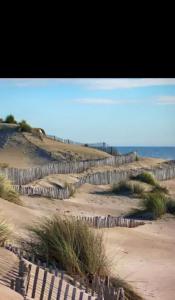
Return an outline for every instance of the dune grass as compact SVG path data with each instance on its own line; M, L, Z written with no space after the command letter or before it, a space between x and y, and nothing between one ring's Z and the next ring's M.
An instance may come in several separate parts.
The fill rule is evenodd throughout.
M13 186L12 186L10 181L2 175L0 175L0 197L10 202L12 202L19 205L22 205L22 203L19 197L19 194L14 190Z
M8 239L10 235L11 231L10 227L6 222L4 219L0 218L0 246L4 246L5 243Z
M152 213L153 217L153 219L156 219L160 217L164 214L166 213L166 198L164 194L160 192L152 191L154 192L150 192L146 194L145 193L145 197L143 201L143 205L145 209L145 211L150 212Z
M144 182L153 186L156 186L157 185L157 181L156 180L152 174L147 172L143 172L143 173L136 175L138 176L133 176L132 179L138 180Z
M82 221L78 221L72 218L62 218L59 216L55 216L50 219L49 218L43 219L40 223L28 228L31 234L32 239L27 245L28 250L34 254L39 258L50 263L54 263L61 269L65 270L68 274L73 275L77 274L82 275L89 273L101 275L106 275L108 272L109 265L104 251L102 234L94 230Z
M119 277L112 277L111 280L112 286L116 288L122 287L124 289L125 293L125 300L144 300L132 287L131 285L127 283L127 282Z
M112 188L112 192L118 194L134 194L139 195L139 196L143 194L144 190L143 186L142 186L138 183L133 183L125 181L123 181L118 184L113 184Z
M167 187L164 187L157 183L153 188L153 190L152 191L161 193L168 194L169 192Z

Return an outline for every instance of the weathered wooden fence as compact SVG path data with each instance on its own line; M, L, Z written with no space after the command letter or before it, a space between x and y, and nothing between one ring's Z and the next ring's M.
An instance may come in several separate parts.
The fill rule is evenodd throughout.
M116 183L116 184L120 182L128 179L132 176L135 176L145 171L149 172L153 174L157 180L165 180L170 179L175 177L175 162L173 161L171 162L162 164L153 168L144 168L125 170L109 170L102 172L97 172L83 175L77 182L65 188L50 187L46 188L46 187L22 186L18 185L14 185L15 190L24 195L34 196L35 195L51 198L60 199L68 199L71 195L73 190L75 190L82 185L86 183L97 185L103 185Z
M22 185L27 184L37 179L40 179L46 176L53 174L62 174L75 173L79 173L83 172L92 167L108 165L115 166L119 166L123 164L128 163L135 161L136 157L136 153L130 153L130 154L118 156L110 157L104 159L96 160L81 161L71 162L64 162L52 163L43 166L24 169L10 168L0 168L0 174L4 175L5 176L12 181L13 185L14 184Z
M65 139L52 135L46 135L46 137L52 140L54 140L64 143L69 144L84 145L82 143L73 141L74 140L69 139Z
M118 288L114 288L109 277L100 277L94 274L89 274L85 277L80 277L79 275L75 275L71 277L61 271L54 269L50 266L48 267L46 263L37 262L37 265L34 264L35 260L33 256L29 261L23 258L23 252L26 259L25 252L17 247L14 247L10 245L6 245L6 249L7 249L17 254L20 259L19 264L19 272L16 280L12 279L11 282L11 288L22 295L23 295L24 299L37 299L41 300L45 299L50 300L67 300L65 299L80 300L125 300L125 295L123 287Z
M46 197L49 198L58 199L63 200L61 199L66 199L70 198L72 192L71 191L68 187L64 188L48 187L29 186L27 186L13 185L13 188L19 193L23 195L34 196Z
M91 226L98 228L103 228L122 227L126 227L131 228L146 224L145 223L145 222L133 219L126 218L122 217L116 217L108 215L109 216L97 216L93 217L83 216L77 216L73 218L76 218L77 220L81 220L85 222Z

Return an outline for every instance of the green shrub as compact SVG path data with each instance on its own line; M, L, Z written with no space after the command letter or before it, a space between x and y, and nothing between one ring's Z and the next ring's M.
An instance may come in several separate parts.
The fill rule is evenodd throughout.
M118 184L113 184L112 188L112 192L118 194L128 193L133 194L142 194L144 191L144 189L140 184L127 182L125 181L123 181Z
M9 225L2 219L0 219L0 246L4 246L5 243L8 239L10 235L11 231Z
M20 205L22 205L22 203L19 197L19 194L16 192L11 184L11 182L3 176L1 174L0 176L0 197L6 200L14 203Z
M14 117L14 116L10 114L10 115L7 116L4 122L5 123L13 124L17 124L17 122Z
M175 214L175 200L174 200L170 198L168 199L167 200L166 205L166 209L168 213Z
M156 186L157 183L153 175L147 172L142 172L144 173L139 174L136 176L132 177L132 179L135 179L146 183L151 185Z
M164 194L159 192L152 192L145 194L145 199L143 200L143 204L147 212L151 212L153 215L153 219L156 219L166 213L166 199Z
M32 131L32 127L24 120L22 120L19 124L19 128L21 132L31 132Z
M47 218L42 221L34 226L29 228L32 235L32 241L27 246L29 251L33 253L41 259L46 260L51 263L56 263L59 268L64 269L67 273L72 275L77 274L95 273L100 275L104 275L108 273L108 265L106 257L104 252L102 235L91 228L88 225L81 221L78 221L72 218L71 219L65 218L63 219L59 216L55 216L51 219Z

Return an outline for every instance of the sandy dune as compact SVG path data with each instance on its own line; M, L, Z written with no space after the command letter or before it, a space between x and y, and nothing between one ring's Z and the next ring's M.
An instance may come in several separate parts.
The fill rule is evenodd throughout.
M140 227L128 229L124 228L105 229L104 234L106 250L112 265L112 272L119 275L128 282L147 300L153 299L156 300L174 300L175 290L174 284L175 272L175 258L174 254L175 242L175 237L174 233L175 225L175 218L167 215L162 219ZM3 215L15 228L15 234L14 238L21 236L27 236L26 225L30 225L39 220L41 216L50 216L56 213L60 214L75 215L105 215L109 214L118 216L125 213L139 206L139 199L113 195L109 191L109 186L95 186L86 184L80 188L72 198L67 200L54 200L37 197L22 197L25 206L21 207L0 199L0 215ZM163 185L168 186L171 192L171 195L175 195L175 180L163 181Z
M112 271L115 275L119 275L129 283L147 300L155 299L156 300L174 300L175 290L174 282L175 276L175 257L174 253L175 245L175 238L174 234L175 224L175 218L170 218L168 217L153 223L132 229L123 228L119 228L104 230L105 244L106 250L112 264Z
M101 151L87 147L84 147L79 145L67 144L50 139L51 138L44 137L43 140L31 133L22 133L18 131L18 125L6 124L0 123L0 163L5 163L9 165L9 167L22 168L32 167L33 166L46 164L52 161L58 160L62 160L75 158L79 160L82 159L87 159L104 158L110 156L110 155L102 151Z

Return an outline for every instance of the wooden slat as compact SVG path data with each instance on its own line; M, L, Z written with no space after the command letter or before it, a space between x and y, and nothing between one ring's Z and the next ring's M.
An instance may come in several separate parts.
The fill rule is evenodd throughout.
M64 296L64 300L67 300L69 296L69 290L70 286L71 285L67 284L65 290Z
M63 281L61 278L59 281L59 284L57 292L57 296L56 300L60 300L61 299L61 295L63 283Z
M77 291L76 287L74 287L72 293L72 298L70 299L75 300L76 300L76 291Z
M33 287L32 291L32 295L31 298L35 298L36 291L37 283L39 272L39 266L37 266L36 269L34 279Z
M55 276L53 275L51 279L50 285L49 289L48 300L51 300L53 289L55 280Z

